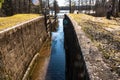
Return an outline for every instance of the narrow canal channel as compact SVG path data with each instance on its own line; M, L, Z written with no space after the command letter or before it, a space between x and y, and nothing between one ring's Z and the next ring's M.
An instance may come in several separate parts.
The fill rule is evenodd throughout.
M57 30L57 32L52 32L52 47L50 60L47 71L46 78L45 80L65 80L65 57L64 42L64 37L63 26L63 22L62 24L63 19L59 19L59 26Z
M56 32L52 32L52 45L49 44L51 44L50 40L48 40L40 51L40 55L36 65L30 75L30 80L90 80L89 77L89 76L84 59L80 46L78 45L79 43L77 39L77 37L72 24L67 16L64 19L64 20L66 19L67 20L69 24L65 25L64 23L64 32L63 30L63 18L59 18L58 21L59 21L59 25ZM62 13L63 12L59 13L58 17L62 17L65 13L64 12ZM66 49L64 49L64 40L65 38L65 43ZM68 55L65 55L66 54Z
M59 21L58 25L59 24L57 28L56 32L52 32L52 41L51 50L50 47L50 40L47 41L40 52L39 52L40 54L39 59L38 57L37 62L35 66L30 75L30 80L65 80L65 57L64 42L64 38L63 25L63 21L62 17L61 20L59 17L58 21ZM61 13L60 14L61 16ZM63 16L63 13L62 14Z

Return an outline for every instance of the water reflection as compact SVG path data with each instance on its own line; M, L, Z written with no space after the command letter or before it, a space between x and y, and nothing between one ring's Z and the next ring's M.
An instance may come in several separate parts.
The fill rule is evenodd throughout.
M46 76L46 80L65 80L65 57L64 42L64 36L63 27L62 23L63 19L59 19L59 26L57 30L57 32L52 32L52 45L51 56L50 61L47 72Z

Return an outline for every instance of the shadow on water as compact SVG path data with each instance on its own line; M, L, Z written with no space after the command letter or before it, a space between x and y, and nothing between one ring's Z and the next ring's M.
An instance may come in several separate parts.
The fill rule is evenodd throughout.
M52 47L50 61L48 66L47 73L45 78L47 78L44 80L65 80L65 57L64 42L64 37L63 26L63 22L62 24L63 19L59 19L59 26L57 30L57 32L52 32Z

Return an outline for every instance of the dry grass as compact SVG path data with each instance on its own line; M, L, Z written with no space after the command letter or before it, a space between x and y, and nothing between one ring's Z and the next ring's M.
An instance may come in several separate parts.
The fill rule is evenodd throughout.
M94 17L89 15L83 14L70 14L70 16L74 18L78 23L81 22L85 22L90 20L91 21L95 22L96 23L101 23L99 25L105 26L108 27L115 27L115 26L120 24L115 20L109 20L104 17Z
M12 16L6 17L0 17L0 30L10 27L11 27L20 23L25 22L23 21L28 21L29 20L37 17L41 15L38 14L17 14Z

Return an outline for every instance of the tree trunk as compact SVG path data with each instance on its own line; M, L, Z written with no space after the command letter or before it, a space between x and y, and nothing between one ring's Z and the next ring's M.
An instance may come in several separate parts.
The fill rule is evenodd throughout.
M49 1L49 0L48 1L48 8L50 8Z
M26 13L26 0L24 0L23 8L23 12Z
M119 9L119 13L120 11L120 0L119 1L119 7L118 5Z
M78 12L80 12L80 2L82 1L78 0Z
M114 17L115 15L115 0L112 0L112 13Z
M43 15L43 7L42 0L40 0L40 6L41 12Z
M56 18L56 0L54 0L54 6L55 16L55 20Z
M32 0L29 0L29 8L28 6L29 10L29 14L31 12L30 8L31 10L31 6L30 1Z
M14 5L13 8L13 14L16 14L17 13L16 8L17 7L16 4L16 0L15 0L11 3Z
M114 17L118 17L119 8L119 4L118 0L112 0L112 6L113 4L112 12Z
M5 11L5 15L8 16L14 15L13 14L13 9L12 0L8 0L10 1L5 1L3 5L3 10Z
M19 0L19 10L18 8L19 11L17 12L21 13L21 0Z
M69 3L70 13L72 13L71 2L71 0L69 0Z
M92 1L90 0L89 3L89 12L91 15L91 7Z

